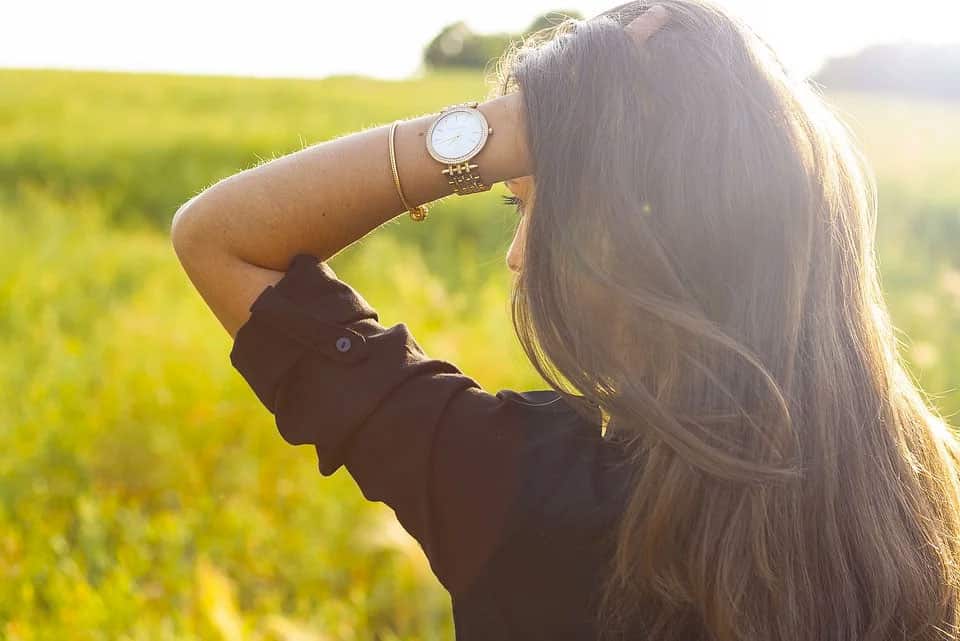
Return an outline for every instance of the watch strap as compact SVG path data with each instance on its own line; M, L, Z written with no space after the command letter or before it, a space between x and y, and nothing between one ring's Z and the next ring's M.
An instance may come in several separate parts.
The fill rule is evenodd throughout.
M476 163L464 162L448 166L446 169L441 170L441 173L448 176L448 184L453 185L453 191L460 195L470 194L489 190L492 186L484 184L479 175L472 172L479 167Z

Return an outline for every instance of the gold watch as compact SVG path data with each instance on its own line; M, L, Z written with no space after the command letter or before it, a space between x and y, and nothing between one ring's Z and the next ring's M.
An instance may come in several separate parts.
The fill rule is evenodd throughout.
M431 157L448 166L440 171L448 177L448 182L453 188L454 193L465 195L489 190L491 186L484 183L476 172L478 165L469 161L479 153L486 143L487 139L493 132L482 112L477 107L478 101L471 101L445 107L431 124L426 135L427 150Z

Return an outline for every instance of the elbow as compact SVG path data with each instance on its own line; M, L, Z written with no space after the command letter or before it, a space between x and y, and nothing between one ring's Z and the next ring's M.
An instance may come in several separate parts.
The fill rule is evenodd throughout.
M173 250L181 264L186 268L187 264L195 254L200 244L199 241L201 234L199 230L197 211L189 207L194 198L181 205L170 222L170 244L173 245Z
M183 256L189 241L187 230L188 224L185 220L187 216L187 209L185 204L179 208L175 213L171 222L170 229L170 240L174 250L179 259L183 262Z
M172 218L169 230L171 244L181 261L199 252L208 254L213 250L226 250L222 231L226 224L223 213L229 209L217 187L217 183L194 195L177 209Z
M200 234L198 222L198 211L192 206L197 197L195 196L179 207L172 218L169 231L171 243L179 259L183 262L193 246L196 247Z

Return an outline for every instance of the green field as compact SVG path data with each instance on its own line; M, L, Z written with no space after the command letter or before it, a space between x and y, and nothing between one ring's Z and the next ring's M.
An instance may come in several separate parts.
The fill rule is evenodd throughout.
M313 448L287 446L228 358L230 339L192 289L174 257L167 232L173 212L189 197L226 175L321 140L487 95L480 75L438 75L407 83L346 77L312 81L0 70L0 418L0 639L72 639L424 640L453 638L448 597L430 573L420 548L398 527L388 507L366 502L344 469L328 479L318 475ZM960 406L960 105L836 94L830 99L851 121L876 171L880 186L880 257L885 289L910 367L941 410L952 417ZM444 199L421 225L401 217L333 259L332 266L379 310L384 324L405 322L428 353L454 362L489 390L543 388L512 335L507 308L508 277L503 257L516 216L497 202L500 185L484 195Z

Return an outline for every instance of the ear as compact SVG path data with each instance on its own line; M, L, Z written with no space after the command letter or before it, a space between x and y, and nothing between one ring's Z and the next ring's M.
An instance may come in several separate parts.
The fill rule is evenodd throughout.
M642 44L652 35L668 23L670 19L670 13L663 5L654 5L647 10L623 28L630 34L638 44Z

